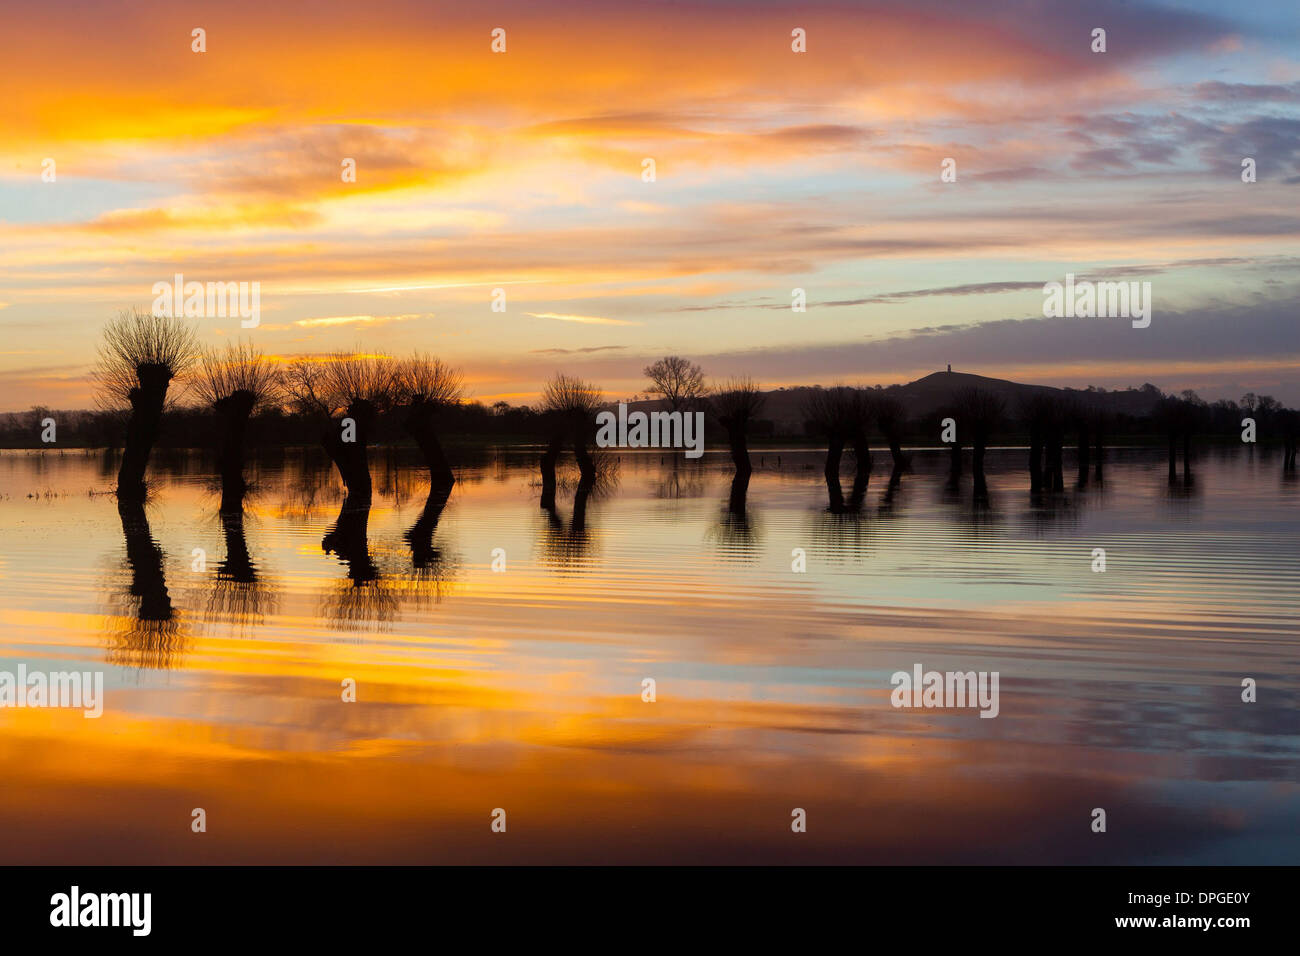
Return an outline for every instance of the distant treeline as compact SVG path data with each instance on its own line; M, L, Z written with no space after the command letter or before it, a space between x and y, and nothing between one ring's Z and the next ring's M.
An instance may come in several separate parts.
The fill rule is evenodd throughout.
M86 410L57 410L38 405L27 411L0 414L0 448L98 447L122 447L128 418L124 411ZM439 431L454 443L544 443L548 437L548 415L529 406L498 402L490 406L471 400L438 410ZM1167 396L1165 402L1178 404L1194 432L1205 438L1240 441L1243 418L1256 419L1260 444L1281 441L1281 431L1268 425L1294 414L1269 396L1246 395L1241 402L1221 400L1208 404L1189 391L1179 397ZM313 445L320 427L313 415L272 404L255 412L249 420L246 437L249 447ZM210 405L170 407L163 416L157 445L161 448L214 448L221 438L221 421ZM1119 444L1161 441L1168 431L1166 406L1159 406L1148 416L1110 412L1105 428L1107 440ZM746 431L752 439L816 443L824 429L812 419L796 425L759 417L750 422ZM901 435L908 444L938 445L944 411L903 418ZM375 444L412 444L395 413L383 413L374 422ZM1010 409L993 434L997 443L1021 443L1028 439L1028 425ZM710 419L707 423L710 447L718 447L726 433ZM42 442L45 420L56 422L56 443Z

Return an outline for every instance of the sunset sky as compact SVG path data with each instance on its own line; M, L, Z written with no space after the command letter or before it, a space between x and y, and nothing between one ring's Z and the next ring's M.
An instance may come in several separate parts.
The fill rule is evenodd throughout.
M714 378L749 373L765 385L903 382L943 367L1048 384L1195 388L1210 399L1254 390L1300 404L1300 23L1294 2L1039 2L777 3L701 0L673 3L454 3L408 2L25 4L0 3L0 410L91 405L88 370L102 324L125 306L150 307L158 280L261 282L261 327L244 331L231 319L196 320L205 345L243 336L277 357L359 347L369 351L431 350L464 369L474 398L528 402L556 369L584 375L616 398L644 389L641 367L668 351L692 356ZM1152 327L1134 330L1126 319L1043 319L1043 283L1067 274L1152 282ZM1256 159L1258 182L1241 182L1242 157ZM1090 51L1092 28L1107 30L1107 53ZM939 181L943 158L956 159L957 183ZM807 290L807 313L790 311L793 288ZM792 29L807 30L807 53L791 52ZM507 289L507 312L491 312L492 289ZM206 53L191 52L193 28L206 30ZM356 159L357 182L341 181L343 159ZM506 53L490 50L495 27L506 29ZM657 181L642 181L642 159L655 159ZM56 161L56 181L42 182L43 159Z

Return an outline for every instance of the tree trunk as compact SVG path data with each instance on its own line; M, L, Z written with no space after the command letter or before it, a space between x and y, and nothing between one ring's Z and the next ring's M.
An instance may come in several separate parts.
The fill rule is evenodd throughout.
M243 498L247 490L247 485L243 475L247 424L255 402L255 397L252 393L240 390L218 400L214 405L220 431L219 442L218 465L222 483L222 499L220 509L224 512L241 510Z
M727 426L727 430L730 452L736 474L748 477L752 472L752 466L749 456L747 445L747 438L744 424L733 424Z
M1031 492L1041 492L1043 485L1043 448L1042 431L1039 425L1035 423L1030 426L1030 448L1029 465Z
M434 488L451 488L455 482L455 477L438 437L435 425L435 407L426 404L408 405L402 419L402 425L418 446L430 475L430 485Z
M1064 492L1063 467L1063 449L1064 435L1059 431L1053 431L1048 435L1047 450L1048 478L1050 482L1050 490L1054 492Z
M972 469L974 485L974 494L976 498L982 498L987 496L987 489L984 465L986 446L986 438L978 435L973 442L972 463Z
M127 428L126 442L118 476L117 493L120 500L143 501L146 493L145 475L149 457L160 433L162 413L171 376L170 370L162 364L141 365L137 370L139 385L130 391L131 410Z
M540 460L540 466L542 482L541 509L554 509L556 494L556 465L562 449L562 439L554 436L549 442L547 447Z
M825 480L827 485L830 511L838 513L843 510L843 497L840 479L840 469L843 447L843 438L838 435L831 435L828 440L828 446L824 470Z
M865 435L859 434L853 439L853 444L855 459L855 475L849 505L850 510L859 510L863 502L868 485L872 465L872 461L868 441Z
M897 435L892 435L888 437L888 444L893 461L893 471L897 473L902 471L906 463L905 457L902 451L899 439Z
M575 426L573 438L573 447L575 458L579 467L580 475L580 482L594 484L596 477L596 472L593 460L586 446L586 435L583 425Z

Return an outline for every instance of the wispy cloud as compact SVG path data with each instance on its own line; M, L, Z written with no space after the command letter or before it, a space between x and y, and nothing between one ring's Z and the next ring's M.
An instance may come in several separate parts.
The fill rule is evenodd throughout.
M532 317L550 319L567 322L596 325L633 326L642 325L640 322L602 317L547 312L543 313L536 313L530 312L526 314Z
M366 327L396 322L404 322L433 316L430 314L415 314L389 315L385 316L365 315L338 316L310 318L294 321L293 325L305 328L324 328L344 326L357 326Z
M570 349L560 348L551 348L530 350L530 354L590 354L604 351L625 350L628 346L600 346L598 347L590 347Z

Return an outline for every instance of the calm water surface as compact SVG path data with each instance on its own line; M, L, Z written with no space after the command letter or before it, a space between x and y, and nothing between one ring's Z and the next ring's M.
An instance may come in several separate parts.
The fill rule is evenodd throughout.
M622 455L616 474L581 506L570 481L552 515L540 509L531 452L481 454L441 508L412 464L377 454L374 507L341 515L342 487L312 453L292 451L259 464L243 521L221 518L212 471L198 455L158 459L144 512L120 514L111 490L116 463L95 452L0 452L0 669L104 670L107 702L100 720L62 709L0 709L0 863L445 862L1297 863L1300 859L1300 623L1300 487L1282 480L1280 456L1237 449L1203 453L1192 487L1169 488L1159 452L1111 451L1104 482L1033 503L1017 450L991 452L989 506L974 507L969 481L947 491L940 454L923 452L895 490L877 473L858 516L830 515L817 453L759 452L743 514L728 508L729 473L722 457L674 466L655 455ZM924 669L999 671L1000 715L890 707L891 673ZM1258 681L1258 703L1240 701L1242 677ZM807 810L808 833L790 832L794 807ZM507 833L489 831L493 808L507 810ZM1095 807L1108 812L1107 833L1090 832ZM207 833L191 832L191 810L206 810ZM1091 571L1093 548L1106 549L1107 572ZM807 573L791 572L793 549L807 552ZM340 700L346 678L357 681L357 703ZM657 701L642 702L642 679L656 681Z

